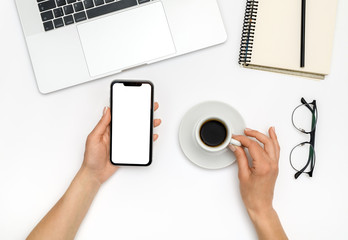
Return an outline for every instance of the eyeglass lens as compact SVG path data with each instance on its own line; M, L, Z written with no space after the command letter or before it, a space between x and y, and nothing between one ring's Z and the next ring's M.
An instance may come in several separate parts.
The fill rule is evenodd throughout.
M298 171L307 172L307 173L312 171L314 167L315 163L315 152L313 146L309 143L304 143L296 146L292 151L290 157L290 163L294 170Z
M294 110L292 117L293 125L299 130L307 133L311 132L315 129L316 125L316 111L313 116L313 112L309 109L307 105L304 104L299 106ZM313 110L314 108L313 104L308 104Z

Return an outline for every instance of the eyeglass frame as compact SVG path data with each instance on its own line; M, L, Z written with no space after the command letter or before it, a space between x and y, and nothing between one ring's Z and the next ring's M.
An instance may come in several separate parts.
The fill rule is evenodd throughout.
M301 105L297 106L294 110L292 114L292 123L295 128L301 132L305 134L309 134L310 136L310 140L305 142L303 142L297 145L291 150L289 158L290 163L292 167L295 171L297 171L294 176L296 180L302 173L305 173L309 175L310 178L311 176L312 178L315 165L315 160L316 156L314 148L315 146L315 139L317 122L318 116L318 112L316 102L314 99L311 103L307 103L307 102L302 96L301 101ZM311 111L312 115L311 131L305 131L304 129L298 128L294 122L294 114L298 108L303 107L301 106L305 106ZM305 166L300 170L297 169L293 166L291 158L293 152L297 147L305 145L305 144L309 144L311 147L309 153L308 160ZM306 172L305 171L307 168L310 163L310 171ZM309 104L313 105L313 110L312 108Z

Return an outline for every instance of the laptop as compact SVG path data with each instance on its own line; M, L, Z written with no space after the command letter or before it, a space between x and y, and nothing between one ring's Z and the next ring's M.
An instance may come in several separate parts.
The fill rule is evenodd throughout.
M33 67L39 91L44 94L115 74L131 68L153 63L218 44L223 43L227 37L218 5L216 0L15 0Z

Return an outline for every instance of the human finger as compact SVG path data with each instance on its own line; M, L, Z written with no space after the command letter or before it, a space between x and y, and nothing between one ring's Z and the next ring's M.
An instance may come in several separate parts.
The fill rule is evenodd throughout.
M240 141L243 146L249 149L249 152L251 156L254 160L262 159L264 156L264 154L266 154L263 148L255 141L246 136L240 135L233 135L233 139Z
M251 171L249 166L247 157L243 148L242 147L238 147L230 144L229 147L231 151L233 151L237 159L238 167L238 175L240 180L243 179L247 178L250 175Z
M154 134L153 137L153 141L156 141L158 139L159 135L158 134Z
M277 136L275 131L275 127L271 127L269 130L269 134L271 139L272 140L275 147L276 155L276 159L278 163L279 161L280 151L280 147Z
M159 107L159 103L157 102L155 102L154 105L154 111L156 111Z
M264 134L258 131L246 128L245 131L244 131L247 136L256 138L259 142L261 142L264 146L265 151L270 155L275 157L275 147L273 142L271 138L270 138Z
M108 137L109 139L110 135L110 124L106 129L106 130L104 135Z
M104 141L106 144L110 144L110 124L106 129L106 130L103 136Z
M111 114L110 109L109 107L105 107L103 112L103 116L102 117L96 126L93 130L92 133L95 134L100 135L104 134L107 128L110 124L111 118Z
M154 127L158 127L161 123L161 119L155 119L154 122Z

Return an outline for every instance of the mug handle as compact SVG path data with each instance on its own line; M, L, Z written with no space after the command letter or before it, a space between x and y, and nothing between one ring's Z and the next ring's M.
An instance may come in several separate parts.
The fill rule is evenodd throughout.
M242 145L239 141L232 138L231 137L230 144L236 146L241 147Z

